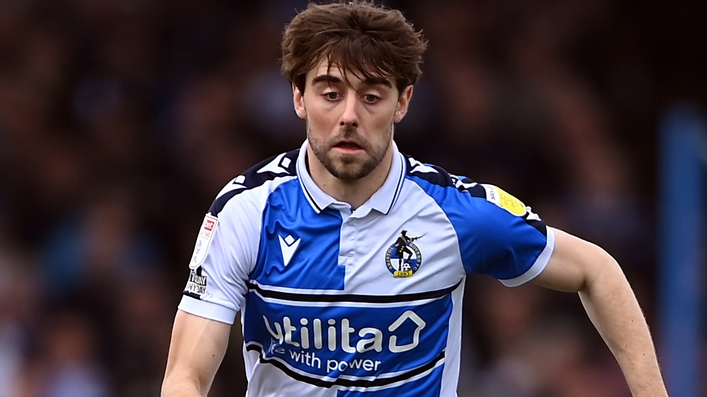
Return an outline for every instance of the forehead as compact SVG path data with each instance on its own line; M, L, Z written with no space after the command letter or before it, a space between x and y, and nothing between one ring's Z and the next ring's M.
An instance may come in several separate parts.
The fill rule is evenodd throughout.
M327 58L322 58L306 75L307 84L311 84L315 79L321 81L327 81L330 83L334 83L336 78L352 86L364 84L369 85L384 85L389 87L393 87L393 82L391 78L369 72L367 74L357 69L353 69L342 67L339 63L331 61ZM320 79L324 76L329 76L335 79Z

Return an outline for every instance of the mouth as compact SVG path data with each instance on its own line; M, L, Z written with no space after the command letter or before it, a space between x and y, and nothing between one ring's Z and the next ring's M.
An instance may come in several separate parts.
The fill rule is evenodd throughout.
M333 144L333 148L339 149L345 151L356 151L361 150L364 148L355 142L350 140L345 140L339 142L334 145Z

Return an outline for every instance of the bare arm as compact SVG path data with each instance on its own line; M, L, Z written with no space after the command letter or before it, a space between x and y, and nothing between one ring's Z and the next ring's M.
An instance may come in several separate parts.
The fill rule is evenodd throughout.
M547 267L533 282L549 288L564 291L578 292L589 317L616 358L623 372L633 396L638 397L649 397L668 396L660 371L652 339L645 319L633 292L623 272L617 262L600 247L553 228L555 236L555 249Z
M162 387L161 397L206 397L217 370L220 365L226 351L231 325L199 317L179 310L175 318L165 376Z

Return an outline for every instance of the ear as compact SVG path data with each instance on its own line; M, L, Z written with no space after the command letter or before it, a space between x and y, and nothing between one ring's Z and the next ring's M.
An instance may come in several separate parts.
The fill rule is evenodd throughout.
M398 99L397 107L394 114L394 122L400 122L403 118L406 115L413 92L413 86L411 85L406 87Z
M293 102L295 111L298 117L302 118L306 120L307 114L306 108L304 102L304 96L302 92L297 88L295 84L292 84L293 96Z

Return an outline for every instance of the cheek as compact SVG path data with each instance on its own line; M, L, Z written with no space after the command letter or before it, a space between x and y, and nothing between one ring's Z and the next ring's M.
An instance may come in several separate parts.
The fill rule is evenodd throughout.
M376 126L380 128L385 128L387 129L398 120L396 119L397 115L397 100L390 100L390 103L387 103L385 109L376 115Z
M309 128L315 133L319 135L327 135L333 131L338 129L338 119L334 117L333 112L326 112L315 108L309 107L307 113L307 121Z
M325 124L321 117L311 112L308 112L307 120L308 134L316 136L325 136L326 132Z
M394 115L386 112L386 114L382 114L373 121L373 125L376 130L389 130L395 122Z

